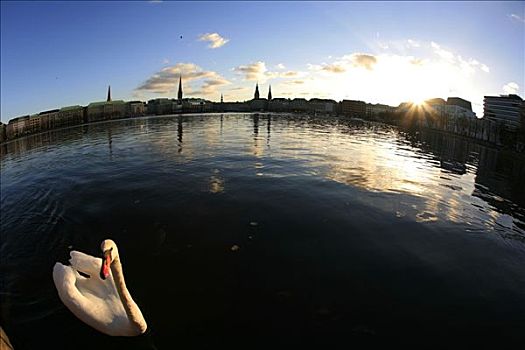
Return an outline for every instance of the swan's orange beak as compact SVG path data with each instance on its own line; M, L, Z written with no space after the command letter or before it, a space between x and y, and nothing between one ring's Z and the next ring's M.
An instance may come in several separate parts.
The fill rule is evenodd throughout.
M109 250L108 250L104 252L104 256L102 259L102 264L100 274L101 279L105 280L109 275L110 273L111 255Z

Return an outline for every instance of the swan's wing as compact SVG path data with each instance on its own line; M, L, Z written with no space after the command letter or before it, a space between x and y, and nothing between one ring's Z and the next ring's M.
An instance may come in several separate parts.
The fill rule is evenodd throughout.
M76 274L76 288L83 294L90 293L102 299L110 299L119 298L118 293L116 289L111 270L109 275L104 281L100 277L100 271L102 262L102 258L96 258L90 255L76 251L71 251L70 253L71 259L69 260L73 269L85 273L91 277L86 278L77 273Z
M70 254L71 257L69 261L71 265L75 270L80 271L89 275L93 277L99 275L101 267L102 262L102 258L96 258L90 255L81 252L75 251L71 251Z
M102 332L111 335L122 335L122 328L129 323L128 319L117 292L112 278L104 281L97 276L86 278L78 274L74 269L69 266L65 266L60 263L56 263L53 270L53 279L60 298L66 307L77 317L85 323Z

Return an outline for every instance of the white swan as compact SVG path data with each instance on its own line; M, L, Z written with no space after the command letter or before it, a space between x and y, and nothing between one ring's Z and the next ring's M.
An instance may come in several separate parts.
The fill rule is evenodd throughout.
M147 324L139 308L133 300L125 284L122 268L116 244L111 240L104 240L101 245L104 258L98 258L76 251L71 251L70 267L56 262L53 271L53 279L60 298L69 310L82 321L101 332L113 336L137 336L147 331ZM85 278L78 271L90 276Z

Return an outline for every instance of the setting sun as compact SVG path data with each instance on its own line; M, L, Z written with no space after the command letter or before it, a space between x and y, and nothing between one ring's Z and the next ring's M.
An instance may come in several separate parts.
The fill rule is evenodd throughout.
M425 99L421 98L413 98L412 101L416 106L423 106L425 103Z

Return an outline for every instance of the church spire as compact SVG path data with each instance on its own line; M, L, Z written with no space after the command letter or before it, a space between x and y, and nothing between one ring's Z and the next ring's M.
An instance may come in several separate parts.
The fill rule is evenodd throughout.
M268 100L271 100L272 99L271 86L272 85L269 85L268 98Z
M221 97L220 102L223 103L224 102L223 99L223 95L221 92Z
M182 101L183 96L182 85L182 78L180 74L179 83L178 94L178 98L179 102Z
M259 99L259 95L258 82L256 83L256 87L254 95L254 99Z
M108 85L107 100L107 102L111 102L111 92L110 85Z

